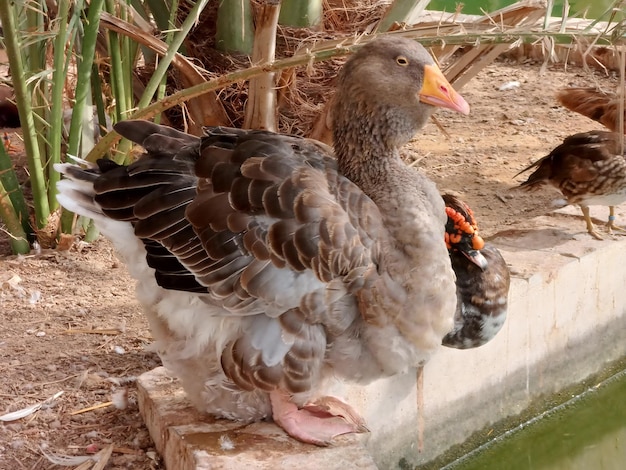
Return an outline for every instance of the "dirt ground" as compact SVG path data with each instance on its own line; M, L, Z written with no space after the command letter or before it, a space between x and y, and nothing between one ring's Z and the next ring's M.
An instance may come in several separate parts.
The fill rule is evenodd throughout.
M137 408L135 377L159 364L158 356L149 351L150 333L134 297L134 285L107 241L101 240L91 245L80 244L70 252L49 251L18 257L0 254L0 415L43 402L61 392L60 396L44 403L39 410L21 419L0 423L0 469L60 469L52 462L65 463L73 469L81 463L66 456L85 456L112 445L113 450L106 469L158 469L162 467ZM510 189L522 180L512 177L530 162L546 154L569 134L601 126L559 107L554 100L555 91L562 86L598 83L612 89L618 81L615 77L574 67L551 66L541 75L539 63L521 63L501 60L484 70L461 91L473 108L468 117L442 111L436 115L450 135L448 140L432 122L406 151L407 160L421 166L443 190L456 190L473 208L485 237L504 230L523 227L528 219L550 211L557 193L548 190L530 194Z

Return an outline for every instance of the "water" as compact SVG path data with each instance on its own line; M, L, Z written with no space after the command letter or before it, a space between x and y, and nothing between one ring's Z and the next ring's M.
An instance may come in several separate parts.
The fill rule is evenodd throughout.
M514 429L503 437L482 447L446 467L447 470L623 470L626 466L626 371L623 371L596 388L590 390L562 405L529 422L523 429Z
M467 14L476 14L481 15L485 12L491 12L506 6L516 3L516 0L431 0L427 8L431 10L435 10L451 12L455 10L457 3L464 3L462 13ZM615 0L569 0L570 12L569 16L581 16L587 10L586 18L597 18L604 13L615 3ZM560 17L562 13L563 0L556 0L552 11L554 16Z

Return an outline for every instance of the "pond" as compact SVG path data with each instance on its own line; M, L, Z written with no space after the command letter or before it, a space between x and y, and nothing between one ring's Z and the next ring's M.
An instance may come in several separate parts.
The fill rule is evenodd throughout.
M626 464L626 369L597 386L592 388L562 405L535 418L523 426L510 431L500 438L496 439L447 466L446 470L623 470Z
M431 10L445 11L450 12L454 11L458 2L463 4L462 14L481 14L499 9L505 6L515 4L516 0L464 0L460 1L450 0L431 0L427 8ZM587 11L586 18L597 18L607 11L615 2L615 0L569 0L570 16L576 15L582 17L584 12ZM561 17L562 13L563 0L555 0L553 10L553 15Z

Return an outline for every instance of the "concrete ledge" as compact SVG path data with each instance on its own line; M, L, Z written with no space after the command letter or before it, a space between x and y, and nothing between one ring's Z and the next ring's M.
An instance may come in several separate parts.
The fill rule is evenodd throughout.
M200 417L186 402L182 393L160 368L140 379L140 407L156 445L169 470L242 468L247 464L259 469L308 468L342 469L378 467L382 469L411 468L427 463L486 426L522 412L535 399L581 381L613 360L626 356L626 237L596 241L585 232L579 208L568 207L526 223L523 230L510 230L498 234L490 239L502 252L512 272L508 317L503 329L493 341L478 349L462 351L443 348L427 365L424 372L424 449L418 449L418 427L415 372L376 382L367 387L338 383L331 384L328 393L345 399L362 413L372 431L365 444L366 452L356 437L339 440L337 446L325 449L306 446L289 439L272 424L263 423L247 426ZM235 444L235 450L221 450L218 442L221 435L229 437ZM592 207L592 215L606 222L608 209ZM617 221L626 221L625 208L617 208Z
M357 470L376 470L376 465L363 446L361 436L349 436L336 439L336 445L324 448L303 444L293 439L272 423L254 423L248 425L201 416L186 399L183 391L177 381L171 378L163 366L142 374L138 380L139 407L158 451L163 457L167 470L239 470L247 468L270 470L296 469L301 470L336 469Z

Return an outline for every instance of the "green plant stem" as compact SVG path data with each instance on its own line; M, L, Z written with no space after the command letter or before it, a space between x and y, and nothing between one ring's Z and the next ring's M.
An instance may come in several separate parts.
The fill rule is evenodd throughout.
M127 100L126 96L127 90L124 85L125 81L124 76L124 71L119 34L109 30L108 35L109 50L111 65L110 63L111 73L110 78L113 95L116 99L115 114L114 122L118 122L124 119L128 108L126 106ZM107 0L106 4L108 13L114 14L115 10L115 2L112 0Z
M101 136L107 132L107 120L105 104L103 97L103 93L99 71L97 64L93 63L92 66L91 82L93 99L96 107L98 129Z
M66 48L68 25L68 19L70 4L70 0L59 0L58 5L58 14L57 18L58 30L54 42L54 50L50 115L49 152L50 163L48 166L48 200L51 211L58 208L56 185L60 178L59 173L53 168L53 164L61 161L61 144L63 125L63 96L65 80L66 64L68 58L66 55Z
M217 19L217 26L215 38L215 45L217 49L231 53L238 53L246 55L251 54L254 40L254 26L252 8L249 0L220 0Z
M168 22L166 27L167 31L165 39L165 43L169 45L168 50L172 48L172 43L174 39L174 31L176 16L176 12L178 8L178 0L172 0L172 3L169 17ZM156 97L157 101L162 99L165 95L166 91L167 79L167 73L161 79L157 88ZM155 123L160 123L161 114L158 114L155 118Z
M35 127L36 136L46 136L48 128L47 120L48 104L46 100L48 84L39 72L47 70L46 55L46 41L44 37L44 19L46 15L47 7L44 0L31 0L30 5L27 1L24 7L26 11L26 30L21 30L28 33L23 35L28 45L22 49L26 59L24 63L26 72L25 79L33 82L29 84L31 104ZM39 153L44 169L46 165L46 148L45 139L40 138L35 140L39 148Z
M10 199L2 183L0 183L0 219L5 224L10 237L10 243L13 254L27 254L30 250L30 246L27 238L27 234L24 230L21 222L18 217Z
M202 11L208 3L208 0L198 0L195 4L185 19L179 31L176 32L171 42L167 53L161 58L157 67L146 87L142 96L137 106L140 110L150 103L163 79L167 75L167 71L180 46L183 42L199 17Z
M387 31L392 27L394 23L403 23L412 22L412 19L422 13L431 0L395 0L387 10L377 27L377 32L383 32Z
M175 15L177 8L177 1L152 0L145 0L146 4L147 4L157 26L162 31L169 30L172 26L172 14Z
M296 27L309 27L317 25L321 22L323 9L323 4L322 0L283 0L280 8L279 23L285 25Z
M79 154L82 134L81 130L82 128L83 115L90 98L91 88L91 79L92 67L95 54L100 14L104 4L104 0L92 0L90 4L84 29L84 34L82 40L80 58L77 73L77 82L75 94L75 102L72 111L72 117L70 127L67 153L76 156ZM92 115L88 116L92 119Z
M10 157L5 149L4 144L0 144L0 182L10 199L12 207L16 218L20 220L23 231L30 236L34 233L30 224L28 207L20 187L19 182Z
M25 71L20 52L22 48L15 25L14 17L11 11L11 1L0 1L0 20L3 26L6 51L13 77L17 77L13 82L15 95L24 139L24 145L27 157L35 211L35 221L37 228L42 228L46 225L50 212L47 196L45 176L38 141L38 137L31 102L31 98L25 79Z

